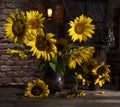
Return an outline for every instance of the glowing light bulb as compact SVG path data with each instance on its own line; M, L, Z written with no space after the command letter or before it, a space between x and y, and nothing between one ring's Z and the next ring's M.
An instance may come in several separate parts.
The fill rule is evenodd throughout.
M48 8L47 11L48 18L51 18L52 16L52 8Z

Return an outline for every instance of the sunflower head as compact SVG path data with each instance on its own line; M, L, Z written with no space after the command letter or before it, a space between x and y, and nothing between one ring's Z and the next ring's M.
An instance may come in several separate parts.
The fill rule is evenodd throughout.
M102 75L100 76L104 75L108 75L106 74L110 73L110 69L109 68L110 66L105 64L105 62L101 62L100 64L93 68L92 73L93 71L93 75Z
M36 55L37 59L41 58L41 57L46 61L50 61L51 57L54 57L57 52L57 49L55 43L56 43L56 39L52 38L54 37L54 34L52 33L47 33L46 35L42 33L43 34L39 33L35 33L34 31L33 35L34 34L32 37L33 39L29 41L29 39L26 44L26 45L31 47L31 50L29 51L33 52L32 56Z
M77 18L73 20L75 21L70 21L69 26L70 24L70 27L68 31L69 35L70 37L71 35L71 40L74 42L78 40L79 40L79 42L85 41L83 42L85 42L89 39L87 38L92 38L92 34L94 34L95 25L91 23L92 21L93 20L89 17L87 17L83 15L82 15L78 17L75 17Z
M96 85L97 83L100 87L104 86L102 85L105 84L106 80L108 82L110 82L110 75L106 74L108 75L99 76L96 78L95 79L94 84Z
M14 43L18 42L23 43L26 38L25 35L26 37L26 17L24 12L19 12L17 9L15 12L11 12L11 13L6 19L6 24L5 22L4 27L6 34L6 36L5 37L12 41L16 42Z
M27 11L26 13L27 21L27 27L29 28L28 31L31 32L32 31L37 32L37 30L42 28L43 26L43 25L45 18L44 18L42 13L39 13L39 11L34 10L36 11L32 10L31 11Z
M35 79L37 80L33 80L32 82L28 82L24 95L28 97L48 97L48 96L50 92L48 88L48 84L47 86L44 81L39 79Z

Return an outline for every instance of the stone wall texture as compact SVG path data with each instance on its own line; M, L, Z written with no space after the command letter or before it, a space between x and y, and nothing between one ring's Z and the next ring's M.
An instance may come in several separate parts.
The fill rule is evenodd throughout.
M28 60L28 59L23 60L21 59L12 57L6 53L6 50L9 48L13 47L14 45L13 43L9 41L4 38L4 32L2 28L3 25L5 21L5 19L9 14L10 12L15 10L17 8L21 10L25 10L36 9L40 6L37 5L41 3L41 0L0 0L0 85L17 84L23 84L27 82L32 80L33 79L40 77L40 73L41 74L38 68L38 60L36 60L32 58ZM108 0L108 23L112 25L113 17L114 8L120 7L120 0ZM49 4L48 0L42 0L44 1L43 4L45 5ZM55 0L51 0L53 1Z

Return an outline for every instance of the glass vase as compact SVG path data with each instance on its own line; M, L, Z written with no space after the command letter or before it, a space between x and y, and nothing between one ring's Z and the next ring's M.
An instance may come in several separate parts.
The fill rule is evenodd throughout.
M50 70L45 72L44 77L45 78L43 78L47 85L48 83L51 94L52 93L54 93L58 91L62 91L62 90L64 86L64 76L62 74L55 72L54 71L50 69Z

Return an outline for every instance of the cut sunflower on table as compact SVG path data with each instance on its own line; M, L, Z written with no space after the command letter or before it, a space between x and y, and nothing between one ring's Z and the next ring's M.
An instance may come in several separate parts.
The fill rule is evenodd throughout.
M48 87L48 85L46 85L44 81L39 79L35 79L37 80L33 80L32 82L28 82L27 85L24 95L24 96L29 97L48 97L50 93L50 91Z
M86 96L86 92L83 90L78 90L78 92L74 93L68 93L66 96L66 98L71 99L79 97L83 97Z

